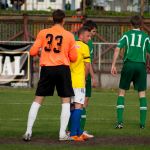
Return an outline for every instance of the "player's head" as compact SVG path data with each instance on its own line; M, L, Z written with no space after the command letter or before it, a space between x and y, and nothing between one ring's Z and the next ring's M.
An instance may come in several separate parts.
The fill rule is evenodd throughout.
M83 9L80 8L76 9L76 14L77 16L81 16L82 14L82 10Z
M58 9L56 10L52 13L52 15L54 24L63 24L64 22L65 14L62 10Z
M85 26L84 26L79 29L78 34L79 40L80 40L86 43L90 40L91 36L91 34L89 28Z
M88 27L91 33L91 36L94 36L96 34L97 30L97 26L95 22L91 20L88 20L82 25Z
M133 16L132 16L130 21L133 27L136 28L140 28L142 24L142 17L137 15Z

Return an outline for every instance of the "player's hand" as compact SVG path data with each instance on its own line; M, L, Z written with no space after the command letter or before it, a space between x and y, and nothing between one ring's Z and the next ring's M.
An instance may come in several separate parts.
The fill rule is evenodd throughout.
M114 76L117 75L117 70L115 66L112 66L111 70L111 74Z
M92 87L96 87L97 85L97 80L96 82L95 78L92 78Z
M42 49L40 48L38 52L38 57L42 56L41 55L41 53Z

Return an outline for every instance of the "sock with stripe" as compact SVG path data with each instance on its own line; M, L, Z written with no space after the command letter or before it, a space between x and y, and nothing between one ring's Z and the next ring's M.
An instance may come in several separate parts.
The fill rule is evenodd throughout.
M80 124L82 130L84 131L84 129L86 121L86 110L87 109L83 108L81 113L81 117Z
M123 118L124 104L124 99L125 101L124 96L118 96L117 103L117 120L119 124L122 123L123 123Z
M147 110L147 102L146 97L141 97L143 98L139 98L140 104L140 125L144 127L145 127L146 118Z

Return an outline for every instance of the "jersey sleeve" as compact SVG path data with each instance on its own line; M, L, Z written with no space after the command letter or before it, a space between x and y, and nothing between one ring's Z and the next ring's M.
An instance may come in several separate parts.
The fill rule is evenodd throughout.
M88 46L86 44L83 48L83 54L84 62L90 62L88 63L92 62L90 60L90 51Z
M78 37L75 33L74 35L75 41L79 40L78 39Z
M69 38L67 39L70 39L69 51L69 55L68 55L71 62L73 62L77 60L77 54L76 43L73 35L71 34Z
M147 52L150 53L150 37L148 37L147 44Z
M127 40L126 35L121 36L123 37L118 41L117 47L119 48L123 48L126 44Z
M30 55L33 56L37 55L39 51L40 47L41 49L42 43L42 32L41 30L38 34L36 39L33 45L30 50Z
M93 41L91 40L88 41L88 46L90 51L90 55L91 63L93 61L94 57L94 48Z

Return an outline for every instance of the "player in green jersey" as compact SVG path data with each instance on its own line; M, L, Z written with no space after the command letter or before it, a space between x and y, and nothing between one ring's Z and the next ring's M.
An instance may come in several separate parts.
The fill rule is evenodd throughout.
M147 87L147 83L146 62L146 52L150 52L150 37L144 32L140 30L140 28L142 24L142 19L141 17L136 15L136 16L131 17L130 21L133 28L127 32L125 32L119 41L115 50L114 49L114 54L112 63L111 72L112 75L116 75L117 73L116 65L116 61L118 57L120 49L125 48L125 51L123 61L123 67L121 73L120 81L119 86L119 93L117 101L117 123L116 128L122 128L123 126L123 113L124 109L125 93L130 87L130 83L133 82L134 88L134 89L138 91L140 106L140 128L144 128L145 127L147 108L147 103L145 91Z
M90 134L86 131L85 132L84 126L85 128L86 118L86 109L88 105L89 101L90 96L91 98L92 86L95 87L97 83L96 82L94 73L92 65L93 60L94 56L94 52L93 50L94 48L92 39L90 39L87 44L88 44L88 45L90 52L90 57L91 61L90 68L90 72L87 77L86 82L86 94L85 101L82 112L81 117L81 126L82 130L84 130L84 134L85 134L89 137L93 138L94 136ZM82 25L88 27L90 30L91 34L91 38L95 36L97 31L97 27L96 23L91 20L88 20Z

